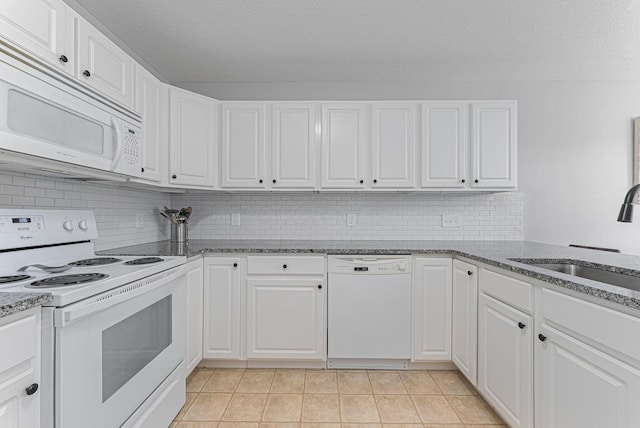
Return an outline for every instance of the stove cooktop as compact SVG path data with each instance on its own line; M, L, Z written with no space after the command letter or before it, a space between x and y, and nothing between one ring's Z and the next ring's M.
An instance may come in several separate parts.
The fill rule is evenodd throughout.
M92 258L75 261L69 264L76 266L100 266L110 264L117 263L123 260L118 258L112 257L95 257L97 258Z
M25 285L25 288L47 289L48 288L65 287L97 281L108 277L108 274L98 273L83 273L79 274L72 274L55 276L51 276L40 280L34 281L27 285Z

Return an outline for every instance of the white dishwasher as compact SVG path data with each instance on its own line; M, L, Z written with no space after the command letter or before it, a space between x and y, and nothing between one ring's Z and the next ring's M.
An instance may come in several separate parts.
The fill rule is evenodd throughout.
M411 355L412 270L411 256L379 256L347 255L347 256L328 256L328 368L361 368L406 369Z

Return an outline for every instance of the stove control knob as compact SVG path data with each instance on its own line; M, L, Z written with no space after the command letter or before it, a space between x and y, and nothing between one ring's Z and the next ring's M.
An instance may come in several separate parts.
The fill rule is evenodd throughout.
M83 231L89 230L88 229L88 222L86 220L82 220L78 223L78 227Z
M71 232L74 228L73 222L70 220L65 220L62 225L64 230Z

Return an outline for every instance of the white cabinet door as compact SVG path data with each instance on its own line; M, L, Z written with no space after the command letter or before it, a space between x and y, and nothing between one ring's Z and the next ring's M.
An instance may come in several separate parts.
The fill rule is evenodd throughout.
M41 364L41 323L40 307L23 312L11 315L0 320L0 342L3 348L0 354L0 428L40 428L40 408L42 389L40 376Z
M371 156L372 160L371 187L376 188L415 188L415 171L416 161L415 157L416 135L416 103L372 103Z
M217 186L216 171L217 158L216 154L217 120L217 111L218 105L216 101L198 94L171 87L170 92L170 159L169 163L171 184L211 188Z
M168 170L168 135L169 131L168 124L169 113L168 100L168 88L150 73L140 66L136 64L136 87L135 108L142 116L143 159L142 168L142 179L159 182L166 178Z
M323 104L322 109L322 188L363 188L365 180L364 164L365 154L365 104L358 104L338 103L334 104Z
M517 140L517 108L515 102L487 102L472 103L472 134L471 138L472 158L472 188L516 188Z
M478 389L509 426L523 428L533 427L533 333L534 327L533 318L480 292L479 301L478 346Z
M477 291L478 287L477 272L477 267L465 262L453 260L453 269L452 342L452 359L454 363L468 380L475 386L477 382Z
M421 123L422 127L421 140L421 187L426 188L464 188L468 180L467 175L467 113L468 104L463 102L428 102L421 104Z
M414 322L413 341L413 361L451 361L451 328L452 306L452 260L440 258L415 258L413 281Z
M134 60L90 24L80 17L76 17L76 42L77 46L76 71L76 77L90 86L106 95L122 105L133 108L134 94L134 70L135 64Z
M323 279L267 278L248 278L247 283L247 359L275 359L326 360L325 288Z
M203 262L201 258L188 262L186 266L187 270L186 276L187 288L187 328L186 337L187 351L185 360L187 376L193 370L202 359L203 354Z
M265 169L265 104L232 103L230 104L222 104L222 178L221 187L226 188L264 188L266 184Z
M311 103L286 103L281 104L273 104L272 108L271 171L271 188L316 188L316 155L317 141L315 124L316 120L316 105Z
M242 314L241 307L241 273L244 268L244 259L238 258L216 258L206 257L204 261L204 354L204 358L211 359L241 359L241 318Z
M535 353L536 365L535 385L536 395L536 427L553 428L574 428L593 427L626 428L638 427L640 417L640 371L582 342L543 323L539 333L546 340L535 339L536 345Z
M73 34L67 37L67 31L71 31L72 26L67 26L66 21L67 8L61 0L1 0L0 5L0 35L14 44L21 49L31 53L43 59L51 65L73 75L74 47L72 42Z

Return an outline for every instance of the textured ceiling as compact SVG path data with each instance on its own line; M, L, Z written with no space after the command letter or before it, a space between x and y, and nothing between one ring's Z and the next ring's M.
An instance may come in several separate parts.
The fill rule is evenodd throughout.
M260 82L482 80L640 80L640 0L216 0L74 0L169 82Z

